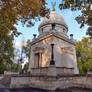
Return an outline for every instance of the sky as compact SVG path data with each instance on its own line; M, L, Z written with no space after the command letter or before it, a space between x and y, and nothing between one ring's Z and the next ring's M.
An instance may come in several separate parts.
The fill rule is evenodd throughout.
M85 28L80 29L80 25L76 22L75 17L76 17L82 13L80 11L76 11L72 12L72 11L68 9L64 10L60 10L58 7L58 6L61 1L61 0L47 0L47 4L48 2L47 7L50 8L51 11L52 7L51 2L55 2L56 1L56 5L55 9L57 9L55 11L61 15L61 17L62 15L65 21L68 26L68 37L71 33L72 34L74 35L74 39L79 41L80 40L87 35L85 35L87 28L87 26L83 27ZM40 21L38 22L36 22L34 26L30 28L24 27L22 25L19 21L18 24L16 27L19 32L22 32L22 35L17 38L15 38L14 42L16 47L20 47L22 45L20 45L23 38L25 43L28 39L32 40L33 36L33 34L38 34L36 35L40 34L38 32L38 27L40 23Z

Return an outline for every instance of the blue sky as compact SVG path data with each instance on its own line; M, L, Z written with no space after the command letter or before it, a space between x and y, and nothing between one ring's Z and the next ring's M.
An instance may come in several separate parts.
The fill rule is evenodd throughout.
M80 25L76 22L75 17L79 15L81 12L80 11L76 11L72 12L72 11L68 9L64 10L60 10L58 7L58 6L61 1L61 0L47 0L48 5L47 6L49 9L50 7L50 11L52 9L51 2L55 2L56 1L56 7L55 8L57 13L61 14L66 22L67 26L68 24L68 30L69 28L68 33L68 37L71 33L72 34L74 35L74 39L76 40L80 40L84 37L86 36L85 33L87 29L87 26L83 27L85 28L80 29ZM30 28L24 27L22 26L20 22L19 22L17 26L16 26L18 31L22 32L22 35L15 39L15 44L16 42L17 46L19 46L22 40L23 37L26 42L29 38L31 40L33 38L33 34L37 34L38 36L38 27L40 23L40 21L38 22L36 22L34 26Z

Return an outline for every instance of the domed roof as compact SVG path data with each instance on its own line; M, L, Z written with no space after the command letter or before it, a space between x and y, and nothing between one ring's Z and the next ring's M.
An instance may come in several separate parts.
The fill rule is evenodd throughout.
M47 24L52 24L53 23L62 25L66 27L68 26L66 24L63 17L59 14L54 11L52 11L49 16L51 16L49 18L45 17L43 17L41 22L39 26L39 28Z

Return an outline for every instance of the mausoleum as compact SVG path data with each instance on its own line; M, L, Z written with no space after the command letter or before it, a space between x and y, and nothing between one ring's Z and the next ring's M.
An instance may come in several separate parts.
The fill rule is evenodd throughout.
M62 73L70 73L77 74L78 72L76 58L75 41L73 38L73 34L69 35L71 36L69 38L67 34L68 30L68 27L63 17L59 14L54 11L51 11L50 16L49 14L49 18L45 17L43 17L41 22L38 28L39 34L37 38L35 33L34 36L33 40L31 44L32 49L31 50L31 57L29 67L29 71L33 73L39 71L36 69L44 70L42 69L46 69L52 66L54 66L55 69L58 70L59 74Z

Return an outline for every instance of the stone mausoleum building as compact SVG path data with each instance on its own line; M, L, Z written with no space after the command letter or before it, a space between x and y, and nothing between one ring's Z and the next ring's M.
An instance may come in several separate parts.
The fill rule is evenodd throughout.
M33 40L31 44L32 49L31 52L31 59L29 65L29 70L30 72L34 72L35 70L35 73L37 69L47 69L48 66L48 68L53 65L54 65L54 69L55 67L57 71L58 69L58 73L71 73L76 74L78 73L76 57L75 42L75 40L73 38L73 34L69 35L71 36L69 38L67 34L68 30L68 27L64 20L62 16L54 11L52 11L49 16L49 18L45 17L43 17L38 29L39 33L38 37L36 37L35 33L34 36ZM51 64L51 62L53 63L55 64Z
M65 22L62 16L54 11L52 11L49 16L49 18L46 17L42 18L42 20L38 28L39 34L37 38L35 34L34 33L34 37L31 43L31 58L29 63L29 67L28 74L19 74L14 75L6 76L1 80L0 81L3 85L4 86L12 89L19 88L36 88L46 90L50 90L50 92L54 90L54 91L59 89L59 90L75 88L81 89L79 88L87 89L91 89L91 91L89 92L92 92L92 74L83 75L79 74L78 68L77 67L76 54L75 45L75 41L73 38L73 34L69 35L71 36L69 38L67 34L68 30L68 27ZM3 79L4 80L6 79L5 83L3 83ZM8 83L8 87L7 85Z

